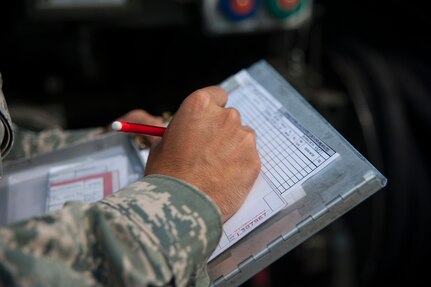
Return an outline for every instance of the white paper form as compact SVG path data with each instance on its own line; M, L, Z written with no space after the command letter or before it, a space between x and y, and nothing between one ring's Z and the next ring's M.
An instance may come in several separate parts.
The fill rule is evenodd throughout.
M274 215L280 210L302 198L305 194L301 186L303 182L318 172L332 161L338 154L306 129L294 119L277 99L251 77L245 69L234 76L235 85L232 89L228 88L229 96L227 107L233 107L240 111L242 123L255 129L257 137L257 146L262 164L261 172L245 202L237 213L223 225L223 233L218 246L210 258L210 260L225 250L258 226Z

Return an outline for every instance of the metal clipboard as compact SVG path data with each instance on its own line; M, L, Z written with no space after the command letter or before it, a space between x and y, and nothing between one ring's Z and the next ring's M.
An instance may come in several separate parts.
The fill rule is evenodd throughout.
M247 72L261 85L278 100L299 123L334 149L340 156L323 170L306 181L302 186L307 196L282 210L254 230L228 249L210 261L208 267L212 286L238 286L294 248L382 188L386 185L387 179L342 136L272 67L264 59L247 68ZM228 84L230 77L223 84Z

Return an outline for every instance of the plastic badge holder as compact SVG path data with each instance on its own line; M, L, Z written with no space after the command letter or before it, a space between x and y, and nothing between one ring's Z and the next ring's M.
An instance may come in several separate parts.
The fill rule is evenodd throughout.
M0 183L0 226L16 222L20 220L44 213L46 208L50 170L56 167L72 165L87 162L95 162L102 160L124 156L127 161L127 168L125 181L129 184L136 181L143 176L145 164L130 134L112 132L102 136L94 140L77 144L73 144L63 149L36 156L28 159L24 159L11 162L6 162L4 166L4 176Z
M266 62L262 60L250 67L247 71L251 77L282 103L283 107L300 125L320 139L338 153L338 157L322 170L300 185L305 195L293 204L286 207L252 231L236 243L209 262L208 267L213 286L237 286L244 282L335 220L385 186L387 181L385 177L374 167L331 126L325 119ZM236 86L232 77L221 84L226 87Z

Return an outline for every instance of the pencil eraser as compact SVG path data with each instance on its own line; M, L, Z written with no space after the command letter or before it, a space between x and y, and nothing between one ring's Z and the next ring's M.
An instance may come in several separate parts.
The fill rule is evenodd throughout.
M114 130L118 131L122 129L122 123L118 121L114 121L111 126L113 130Z

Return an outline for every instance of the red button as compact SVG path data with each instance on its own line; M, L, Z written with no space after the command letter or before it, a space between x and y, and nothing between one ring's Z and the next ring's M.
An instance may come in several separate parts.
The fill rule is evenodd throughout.
M280 8L284 10L293 10L297 7L300 2L300 0L279 0L277 1Z
M249 13L253 10L255 3L255 1L253 0L231 0L230 3L231 10L235 13L239 15L244 15Z

